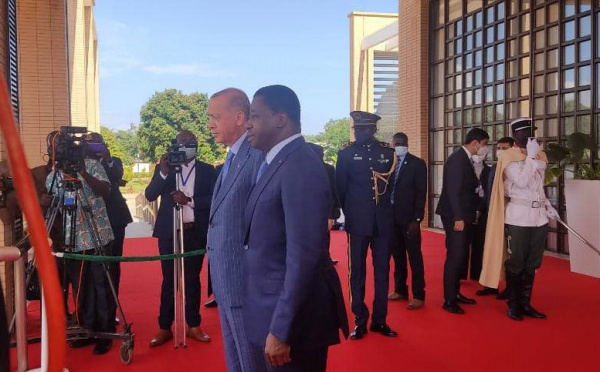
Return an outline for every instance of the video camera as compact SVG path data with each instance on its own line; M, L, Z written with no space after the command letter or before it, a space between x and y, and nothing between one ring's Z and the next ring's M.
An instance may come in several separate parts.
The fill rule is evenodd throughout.
M62 126L59 132L53 133L47 138L48 146L48 153L59 170L71 175L75 176L76 174L74 167L84 161L86 154L86 135L88 131L86 127L80 127Z
M178 144L176 140L172 140L172 143L168 151L168 163L170 167L180 167L188 161L188 153L187 149L192 149L196 151L198 146L197 142L190 143L186 144Z

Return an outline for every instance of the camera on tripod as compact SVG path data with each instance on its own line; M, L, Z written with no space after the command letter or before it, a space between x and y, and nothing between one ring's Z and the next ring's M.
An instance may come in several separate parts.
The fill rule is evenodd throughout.
M178 144L176 140L172 140L172 144L169 148L168 153L168 163L170 167L180 167L194 157L196 153L198 145L197 142L195 142L184 144Z
M85 134L89 133L86 127L80 127L62 126L59 132L51 135L48 139L48 153L51 157L57 168L67 174L75 176L77 172L75 166L83 162L86 155L86 139Z

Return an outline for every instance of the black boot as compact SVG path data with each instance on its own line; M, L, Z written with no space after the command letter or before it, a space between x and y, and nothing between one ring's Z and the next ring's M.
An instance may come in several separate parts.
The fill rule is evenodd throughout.
M530 273L524 272L522 275L522 285L520 299L520 304L524 315L535 318L540 319L546 319L547 317L545 314L541 313L534 309L531 305L531 298L533 285L534 281L535 273Z
M519 298L521 290L521 274L517 274L506 271L506 287L505 291L508 295L508 299L507 303L508 307L507 312L508 317L514 320L521 321L523 320L521 309L519 305Z

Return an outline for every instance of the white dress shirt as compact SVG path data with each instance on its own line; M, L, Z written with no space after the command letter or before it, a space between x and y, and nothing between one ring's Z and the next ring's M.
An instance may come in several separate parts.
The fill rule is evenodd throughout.
M195 171L196 159L187 164L182 164L181 179L182 180L178 181L179 190L183 192L185 196L189 197L192 200L188 202L188 204L184 205L182 210L183 218L183 223L195 222L194 211L194 202L193 195L194 197L195 179ZM166 181L167 176L160 172L160 176Z
M246 138L248 133L247 132L247 131L242 134L242 136L228 149L236 156L239 151L243 142Z
M548 223L548 219L545 206L548 204L545 194L544 188L544 177L547 164L543 161L526 158L526 160L517 162L511 162L506 168L504 172L504 187L505 195L511 198L518 199L518 201L508 203L506 207L505 219L505 223L510 225L524 227L539 227ZM539 208L533 208L529 205L525 205L527 202L539 202Z
M288 144L297 139L302 137L302 136L301 132L297 134L293 135L282 141L273 147L265 156L265 160L267 164L270 164L282 149Z

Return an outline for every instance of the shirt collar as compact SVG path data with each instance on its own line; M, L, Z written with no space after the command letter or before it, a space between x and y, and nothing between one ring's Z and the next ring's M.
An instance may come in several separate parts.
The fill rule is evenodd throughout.
M235 156L236 156L240 149L242 144L246 138L247 136L247 131L243 133L238 139L229 149Z
M195 164L196 163L196 159L193 160L187 164L181 164L182 170L190 171Z
M276 145L269 151L268 151L265 156L265 160L269 165L282 149L288 144L297 139L302 137L302 136L301 132L297 134L293 135L282 141Z
M462 148L467 154L469 159L472 160L472 155L468 149L464 146L462 146Z

